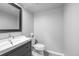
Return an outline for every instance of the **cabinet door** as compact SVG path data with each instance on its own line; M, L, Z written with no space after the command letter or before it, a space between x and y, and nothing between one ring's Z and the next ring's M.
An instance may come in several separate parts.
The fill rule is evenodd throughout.
M27 45L27 50L24 54L23 56L31 56L32 54L31 47L31 43L30 41Z
M10 56L23 56L25 54L29 55L27 54L30 53L31 53L31 42L29 42L16 49L17 50L12 53L8 55ZM28 53L28 51L29 51L29 52Z
M8 55L11 56L22 56L25 52L27 50L25 46L22 47L18 49L15 50L17 51L15 51Z

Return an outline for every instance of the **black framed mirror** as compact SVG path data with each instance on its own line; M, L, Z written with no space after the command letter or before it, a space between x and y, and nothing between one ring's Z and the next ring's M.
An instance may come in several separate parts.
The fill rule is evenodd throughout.
M9 32L21 32L22 30L22 14L21 16L22 12L22 11L21 7L20 7L13 3L0 3L0 33Z

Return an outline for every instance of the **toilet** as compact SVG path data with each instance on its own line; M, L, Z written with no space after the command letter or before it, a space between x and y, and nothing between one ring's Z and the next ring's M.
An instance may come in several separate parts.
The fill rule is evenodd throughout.
M34 51L38 53L42 56L44 56L45 47L46 46L42 44L37 42L37 40L35 38L33 33L30 34L33 39L32 40L32 46L34 49Z
M38 43L34 45L33 46L37 53L41 54L43 57L45 49L45 45Z

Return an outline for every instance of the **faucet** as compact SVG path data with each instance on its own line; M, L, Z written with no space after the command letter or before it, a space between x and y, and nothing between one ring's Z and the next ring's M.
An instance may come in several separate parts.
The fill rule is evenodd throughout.
M14 39L14 36L10 34L9 33L9 37Z
M9 35L9 39L8 39L11 44L13 45L12 40L11 42L11 37L13 37L14 40L14 36L10 36L12 35L10 33Z
M9 34L9 38L11 38L11 34Z

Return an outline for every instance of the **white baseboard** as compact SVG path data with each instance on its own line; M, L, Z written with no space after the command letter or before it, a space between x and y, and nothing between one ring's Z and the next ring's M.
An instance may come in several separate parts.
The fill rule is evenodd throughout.
M65 56L63 55L65 54L61 53L55 51L49 50L45 50L48 52L52 54L56 54L61 56Z

